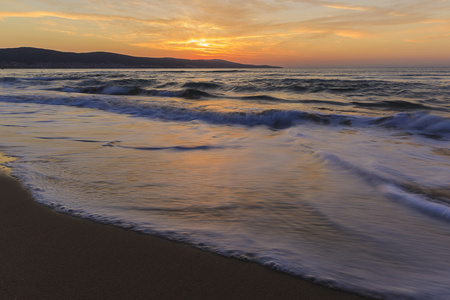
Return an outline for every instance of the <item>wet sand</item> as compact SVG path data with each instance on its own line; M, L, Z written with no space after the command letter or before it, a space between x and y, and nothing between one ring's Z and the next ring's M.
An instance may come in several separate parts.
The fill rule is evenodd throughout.
M4 172L0 172L0 275L0 299L363 299L360 297L328 288L297 278L280 273L253 263L227 258L191 247L187 245L58 213L35 202L30 194L17 179L10 177Z

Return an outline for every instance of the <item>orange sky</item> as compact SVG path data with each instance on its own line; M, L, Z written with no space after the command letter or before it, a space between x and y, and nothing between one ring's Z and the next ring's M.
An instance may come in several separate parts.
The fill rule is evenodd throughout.
M157 57L200 58L220 58L243 63L273 64L288 67L331 65L349 66L358 65L450 65L450 0L430 0L426 1L408 0L373 1L365 0L324 1L320 0L166 0L162 1L150 0L2 0L0 11L0 48L28 46L75 52L106 51L139 56Z

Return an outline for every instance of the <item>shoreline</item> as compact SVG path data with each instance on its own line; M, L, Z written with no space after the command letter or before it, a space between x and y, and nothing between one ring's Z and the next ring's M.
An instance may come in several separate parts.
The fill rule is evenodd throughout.
M59 213L35 202L29 191L25 189L19 180L0 170L0 264L2 268L0 275L0 299L7 299L331 299L367 299L362 297L309 282L305 280L281 273L254 263L221 256L183 244Z

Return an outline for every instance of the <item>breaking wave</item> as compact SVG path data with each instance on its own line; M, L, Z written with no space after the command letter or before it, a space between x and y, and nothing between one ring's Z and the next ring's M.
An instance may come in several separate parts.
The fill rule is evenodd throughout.
M424 112L404 112L384 117L371 117L337 114L323 114L298 110L288 110L274 109L239 111L230 111L226 112L210 110L200 107L190 107L162 101L148 103L124 99L106 98L98 98L94 99L82 97L78 98L16 97L9 97L5 96L0 98L3 102L26 103L35 103L53 105L63 105L90 108L142 117L171 121L182 121L187 122L196 120L216 124L255 126L263 125L275 129L283 129L298 125L311 124L334 126L341 125L355 127L363 127L376 126L391 129L405 131L412 134L419 134L434 138L450 138L450 119ZM188 89L177 93L177 95L187 98L195 98L202 97L204 92ZM158 96L165 96L167 92L160 92ZM117 94L120 90L111 91Z
M95 86L76 88L59 88L54 90L58 91L72 93L94 94L113 95L127 95L131 96L138 95L143 96L166 97L179 97L191 99L195 99L203 97L214 97L214 95L208 93L203 91L191 88L184 89L180 90L172 90L150 89L144 89L136 86L132 87L112 86L106 85L108 86Z

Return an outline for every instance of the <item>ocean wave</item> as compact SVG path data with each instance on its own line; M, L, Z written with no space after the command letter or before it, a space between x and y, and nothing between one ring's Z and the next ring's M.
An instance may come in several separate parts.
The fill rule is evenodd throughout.
M392 128L402 130L413 133L425 135L432 137L442 138L443 137L450 137L450 118L446 118L431 114L423 112L417 112L413 113L399 113L392 116L378 118L369 123L380 125L388 128Z
M203 89L216 89L221 87L222 85L217 83L209 82L187 82L181 86L184 88Z
M103 84L106 84L116 86L126 86L124 87L130 86L141 87L141 88L154 85L154 84L158 82L158 80L151 78L140 79L132 78L124 78L122 79L117 79L109 81L107 81Z
M425 195L421 194L417 194L411 193L400 188L394 185L385 184L381 187L382 191L391 197L409 206L418 210L423 213L450 221L450 206L445 205L443 202L438 203L431 200Z
M77 73L75 72L68 74L64 72L58 73L52 73L46 76L18 76L2 77L5 78L13 78L18 81L26 81L35 83L43 82L66 81L71 81L88 80L101 78L102 79L113 80L117 78L122 78L126 77L126 74L112 73L96 72L94 71L89 73Z
M216 124L255 126L261 125L276 129L282 129L309 123L330 126L336 126L369 127L374 126L403 131L414 134L418 134L433 138L450 138L450 119L424 112L400 113L384 117L374 117L334 114L326 114L297 110L284 110L278 109L238 111L232 111L226 112L209 110L197 107L189 107L182 105L168 104L164 101L156 101L149 103L124 99L106 98L98 98L94 99L83 97L58 98L44 97L11 97L3 96L0 100L4 102L29 103L83 107L104 110L111 112L171 121L192 121L196 120ZM159 96L172 96L174 92L180 97L195 99L203 96L205 92L188 89L175 92L167 91L154 91ZM124 92L119 88L108 90L102 89L102 92L114 94Z
M289 101L275 97L267 95L254 95L250 96L246 96L240 97L240 99L245 100L260 100L267 101L284 102L289 102Z
M281 77L279 72L260 72L258 77L239 73L254 72L247 70L161 70L157 72L147 71L120 72L103 70L87 72L57 72L42 76L38 74L32 74L28 77L22 74L16 77L12 76L0 78L0 83L7 88L14 87L23 88L23 84L30 85L38 89L49 89L74 93L117 95L127 96L132 95L172 97L181 97L193 99L220 97L247 100L280 102L301 103L308 103L306 97L323 98L318 100L329 101L335 101L330 105L352 105L357 108L369 110L390 110L394 111L409 110L435 110L450 109L446 100L450 94L450 88L445 83L440 81L406 80L393 75L387 79L374 78L370 79L366 76L354 76L350 79L344 76L336 77L335 73L315 78L299 73L292 73L285 77ZM186 73L192 73L201 78L186 77ZM412 72L411 75L423 76L421 74ZM216 74L225 72L232 74Z
M265 78L261 79L256 79L248 81L243 81L238 83L234 82L233 85L223 87L223 89L246 93L251 92L260 93L267 92L282 91L297 94L312 94L325 93L337 95L351 95L364 93L376 95L382 97L388 97L394 94L410 98L419 98L433 94L441 94L444 90L433 90L426 83L413 82L375 80L347 80L312 78L290 78L278 79ZM426 92L421 91L423 88Z
M399 100L395 100L397 101L390 101L368 102L360 102L356 101L350 102L354 105L360 107L376 108L397 109L403 110L426 109L432 109L432 107L422 104Z
M165 97L178 97L192 99L198 99L204 97L215 97L214 95L200 90L190 88L179 90L151 89L144 89L137 86L130 86L107 85L103 86L95 86L75 88L70 87L66 88L57 88L52 90L70 93L95 94L111 95L120 96L135 96L137 95L142 96Z
M0 82L5 83L14 83L18 81L19 81L19 79L15 77L1 77L0 80Z
M350 171L379 189L382 193L387 195L392 199L401 203L409 206L425 214L435 216L450 221L450 193L448 190L448 186L431 188L425 187L413 182L406 182L386 177L383 174L373 170L369 170L349 162L342 158L336 155L321 152L317 150L316 154L331 163Z
M309 99L309 100L304 99L300 100L284 99L281 98L268 95L260 94L262 95L253 95L237 97L238 99L248 101L248 100L261 101L279 103L285 103L292 104L296 103L305 104L330 105L339 106L350 106L351 104L349 103L337 101L325 100Z
M123 79L108 81L103 81L93 78L82 81L78 86L67 86L49 89L67 93L100 94L122 96L175 97L192 99L209 98L215 98L219 97L233 99L276 102L283 103L296 103L347 106L353 105L354 107L373 110L390 110L394 111L413 110L447 110L447 103L440 103L439 100L426 98L417 93L401 89L382 92L377 90L365 91L363 97L356 92L363 92L357 88L342 86L329 86L313 85L309 87L294 85L283 88L277 84L273 86L265 85L263 88L257 84L246 83L228 87L219 83L201 81L197 82L186 82L182 84L170 81L161 83L153 79ZM327 98L331 95L336 95L333 100L321 99L299 99L305 96L299 97L291 94L292 90L297 94L306 94L325 93ZM381 100L380 97L391 97L393 93L401 98L407 98L412 100ZM367 98L367 101L348 101L342 97L354 99ZM283 98L279 96L282 91ZM294 81L291 78L288 82Z
M129 87L113 86L107 85L105 86L92 86L76 88L70 87L53 89L53 90L70 93L96 94L115 95L138 95L145 94L147 91L138 87Z
M204 97L210 97L208 98L215 97L215 96L211 94L200 90L190 88L185 90L181 93L181 95L183 98L194 99L198 99Z

